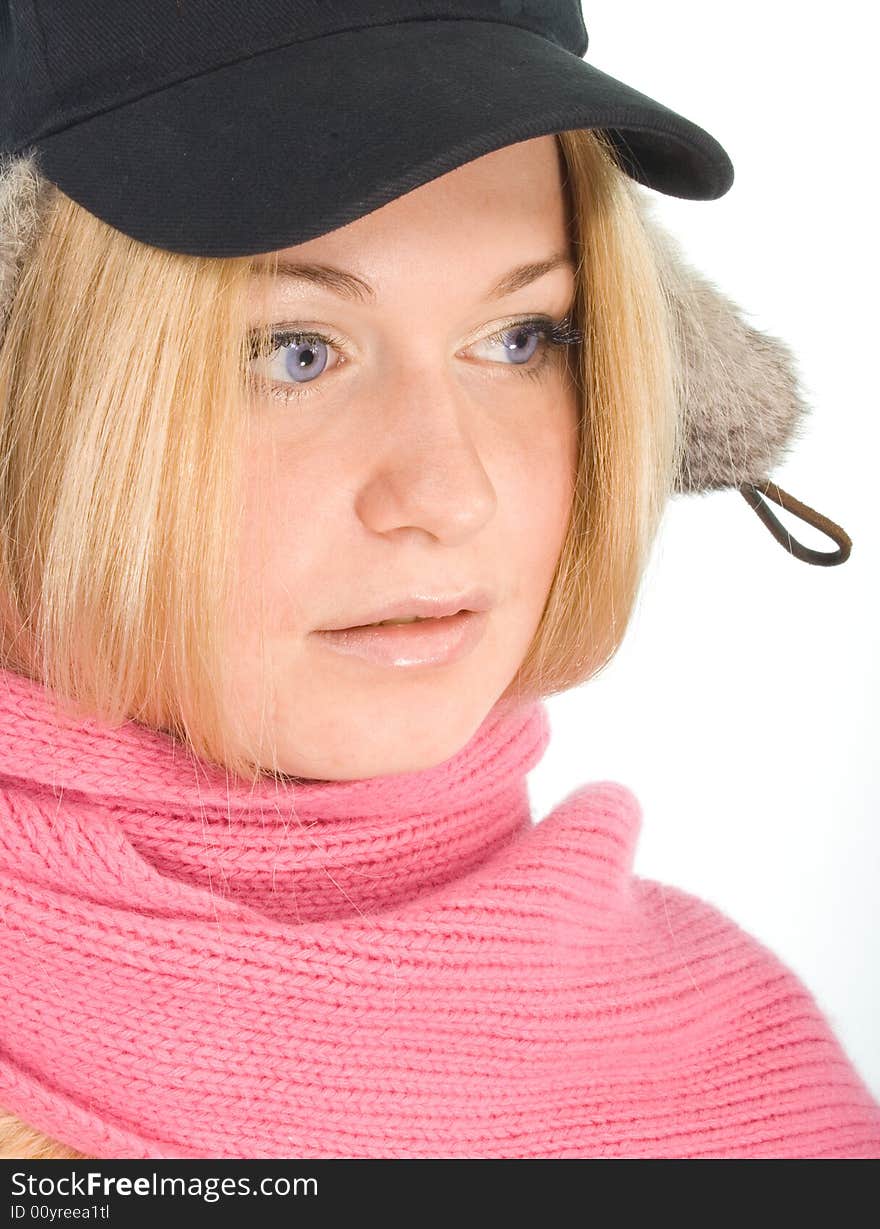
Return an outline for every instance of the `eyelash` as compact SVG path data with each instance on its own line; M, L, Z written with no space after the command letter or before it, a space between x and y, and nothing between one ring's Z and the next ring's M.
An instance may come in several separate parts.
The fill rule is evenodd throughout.
M495 332L478 340L502 342L505 334L514 330L531 331L543 334L544 343L537 361L530 360L527 364L494 364L498 366L508 366L522 374L536 379L541 377L549 360L565 349L583 342L585 334L574 326L571 312L556 321L544 316L511 321ZM345 355L344 343L335 336L311 330L275 329L267 335L264 330L253 330L249 336L249 353L251 360L261 357L269 358L279 349L288 345L316 341L333 348ZM279 385L275 382L267 382L269 395L282 400L292 400L307 397L312 392L307 383L300 387L295 384ZM261 341L268 335L269 346L261 350Z

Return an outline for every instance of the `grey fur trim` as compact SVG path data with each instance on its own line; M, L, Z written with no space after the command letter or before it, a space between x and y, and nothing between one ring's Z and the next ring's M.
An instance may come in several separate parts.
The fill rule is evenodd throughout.
M803 438L803 424L812 407L801 395L794 354L785 342L746 323L741 308L688 262L676 238L652 215L657 201L642 187L637 192L641 215L658 260L662 281L673 309L677 340L676 350L678 398L684 422L685 448L682 469L677 476L675 490L685 493L739 486L743 481L760 484L785 457L794 441Z
M682 469L677 476L675 490L688 493L739 486L743 481L758 483L767 478L799 434L799 426L809 408L800 395L793 354L783 341L747 325L738 306L688 263L677 241L653 215L654 199L649 191L640 187L634 194L660 266L662 282L672 306L677 338L676 375L686 443ZM44 202L48 200L52 185L41 175L33 155L0 156L0 338L23 259L38 232Z
M51 187L39 172L33 155L5 156L0 157L0 335L1 339L20 270L26 255L37 235L42 215L42 208L48 198Z

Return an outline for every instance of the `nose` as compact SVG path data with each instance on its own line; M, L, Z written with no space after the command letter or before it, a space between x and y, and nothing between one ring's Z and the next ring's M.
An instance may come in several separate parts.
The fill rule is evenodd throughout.
M373 532L387 534L406 529L421 529L448 545L463 541L483 527L494 513L498 497L481 458L479 440L472 429L478 408L469 403L451 379L425 377L424 366L407 374L399 371L392 387L386 382L381 412L374 421L381 421L381 437L377 439L368 459L368 471L357 492L356 509L363 524Z

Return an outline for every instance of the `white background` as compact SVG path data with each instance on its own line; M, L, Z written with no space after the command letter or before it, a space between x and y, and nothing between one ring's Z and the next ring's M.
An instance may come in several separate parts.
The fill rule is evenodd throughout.
M733 161L736 182L717 202L691 202L655 194L658 219L681 239L687 258L743 309L750 324L783 340L793 349L808 411L803 439L770 475L785 490L841 525L854 541L849 561L831 568L801 563L779 545L737 491L675 497L668 511L635 616L620 652L600 677L548 701L552 742L528 781L535 815L542 818L568 792L589 780L619 779L637 794L644 813L634 873L677 886L713 904L772 949L808 986L867 1085L880 1099L880 773L878 769L878 577L880 566L880 436L877 190L876 24L869 5L842 2L823 21L802 4L744 1L734 7L678 0L665 4L584 2L589 62L699 124L721 142ZM771 502L770 507L797 540L812 548L833 550L836 543Z

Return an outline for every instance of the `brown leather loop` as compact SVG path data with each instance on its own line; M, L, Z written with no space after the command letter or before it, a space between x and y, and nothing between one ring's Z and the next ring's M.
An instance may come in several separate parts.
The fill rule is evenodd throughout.
M833 521L798 500L767 478L759 487L749 482L743 483L737 488L773 535L792 555L805 562L823 566L831 566L841 564L849 558L852 544L851 540L844 530ZM807 523L817 528L838 543L838 550L831 552L818 551L805 546L793 538L763 500L763 494Z

